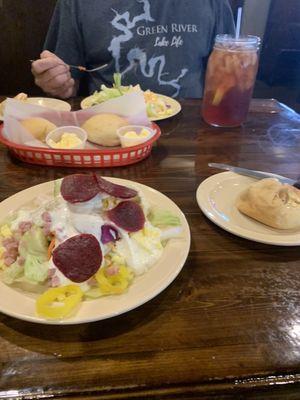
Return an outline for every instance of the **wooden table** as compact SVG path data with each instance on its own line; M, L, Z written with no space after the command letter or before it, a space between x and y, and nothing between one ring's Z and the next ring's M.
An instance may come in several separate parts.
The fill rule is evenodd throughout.
M223 231L204 217L197 205L195 195L197 187L204 179L217 171L208 168L207 162L223 162L250 168L266 170L295 178L299 176L300 145L299 131L290 129L282 136L269 128L280 123L287 128L299 128L299 116L273 101L253 101L247 124L237 129L217 129L209 127L201 121L199 100L185 100L181 114L160 124L163 134L149 159L126 168L106 169L101 171L103 175L131 179L153 187L170 197L184 212L190 225L192 236L190 255L180 275L167 289L153 300L133 311L112 319L84 325L55 327L27 323L0 314L0 359L1 365L0 398L44 398L56 397L72 399L257 399L300 399L300 248L284 248L265 245L241 239ZM0 200L28 187L76 172L72 169L41 167L22 163L11 157L5 148L0 147Z

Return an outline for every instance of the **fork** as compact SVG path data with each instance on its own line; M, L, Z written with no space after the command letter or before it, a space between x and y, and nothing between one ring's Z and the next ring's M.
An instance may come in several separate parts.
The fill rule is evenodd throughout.
M86 67L82 66L73 65L64 63L61 63L57 65L66 65L70 67L71 68L77 69L82 72L86 72L88 73L95 72L104 68L109 64L105 64L95 68L91 69L87 69ZM35 60L29 60L32 64Z
M102 65L98 67L92 69L88 69L85 67L81 66L69 65L69 67L78 69L79 70L83 72L92 73L90 72L95 72L104 68L109 64L105 64L103 65Z

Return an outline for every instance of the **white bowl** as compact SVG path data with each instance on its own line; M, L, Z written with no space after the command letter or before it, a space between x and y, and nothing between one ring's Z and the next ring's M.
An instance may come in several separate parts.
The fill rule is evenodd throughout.
M154 136L155 132L154 130L146 126L138 125L127 125L129 126L124 126L120 128L117 130L117 134L120 140L122 148L123 147L129 147L138 145L147 141L152 137ZM124 136L127 132L133 131L137 133L138 136L143 129L147 131L148 135L144 137L129 138Z
M50 147L55 149L59 149L57 148L52 146L49 142L50 139L54 141L54 142L58 142L61 138L64 132L65 133L72 133L76 135L82 142L82 143L76 146L72 147L65 148L66 150L71 149L84 149L86 144L87 138L87 132L81 128L76 126L64 126L57 128L47 134L46 139L46 144Z

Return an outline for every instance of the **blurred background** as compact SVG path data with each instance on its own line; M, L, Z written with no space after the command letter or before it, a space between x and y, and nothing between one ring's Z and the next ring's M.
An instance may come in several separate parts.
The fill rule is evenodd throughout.
M300 112L300 0L229 0L235 15L238 7L243 5L242 33L258 35L262 38L262 44L260 58L260 65L253 97L266 98L275 98ZM42 94L34 84L30 71L30 60L38 57L42 47L56 0L0 0L0 16L1 20L0 41L0 57L1 61L0 86L0 95L14 95L21 91L34 95Z

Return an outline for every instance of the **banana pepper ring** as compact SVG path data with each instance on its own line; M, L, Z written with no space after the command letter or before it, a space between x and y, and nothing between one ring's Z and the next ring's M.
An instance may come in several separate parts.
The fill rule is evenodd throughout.
M73 284L65 286L49 289L45 292L37 299L36 304L36 311L38 315L47 319L60 319L69 316L76 306L82 301L83 293L79 286Z
M95 276L99 286L100 290L103 294L120 294L124 292L128 287L133 277L126 267L121 266L118 274L111 276L107 276L105 273L105 268L101 268L96 274Z

